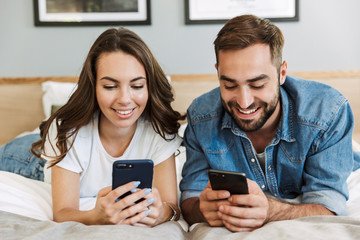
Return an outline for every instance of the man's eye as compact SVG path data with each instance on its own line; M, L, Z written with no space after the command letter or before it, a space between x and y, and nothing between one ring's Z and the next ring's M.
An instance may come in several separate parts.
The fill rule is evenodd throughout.
M235 86L226 86L225 84L224 88L225 86L225 89L232 90L230 89L235 89L237 87Z
M264 87L264 85L259 85L261 86L250 86L254 89L260 89Z

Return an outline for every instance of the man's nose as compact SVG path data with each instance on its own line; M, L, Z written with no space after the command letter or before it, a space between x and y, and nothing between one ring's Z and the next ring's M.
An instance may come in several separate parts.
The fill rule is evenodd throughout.
M249 108L253 103L254 102L254 98L252 93L250 89L247 87L243 87L239 90L237 98L237 102L240 107L240 108L245 109Z

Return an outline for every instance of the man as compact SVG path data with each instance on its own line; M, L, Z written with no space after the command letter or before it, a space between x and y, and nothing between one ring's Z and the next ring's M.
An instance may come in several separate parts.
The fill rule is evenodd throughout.
M211 226L224 226L232 231L251 231L268 222L314 215L346 215L345 203L348 197L346 180L353 168L352 135L354 120L348 101L337 91L326 85L293 77L287 76L287 62L282 60L283 36L280 29L267 20L250 15L244 15L230 19L220 31L214 43L217 62L215 66L217 70L220 83L220 87L194 100L188 110L188 125L185 132L184 141L187 151L187 160L184 166L180 188L182 192L181 207L185 218L190 224L207 221ZM231 196L228 191L212 191L207 174L209 168L246 173L247 178L249 194ZM296 203L290 203L287 199L296 199Z

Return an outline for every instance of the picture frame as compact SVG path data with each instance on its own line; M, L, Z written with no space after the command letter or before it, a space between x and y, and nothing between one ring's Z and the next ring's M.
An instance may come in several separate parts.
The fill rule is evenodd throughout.
M117 25L151 25L151 15L150 0L124 0L120 1L108 0L33 0L34 10L34 20L35 26L94 26Z
M262 18L266 18L274 22L289 21L299 21L299 0L221 0L185 0L185 24L223 24L228 20L236 16L246 14L252 14Z

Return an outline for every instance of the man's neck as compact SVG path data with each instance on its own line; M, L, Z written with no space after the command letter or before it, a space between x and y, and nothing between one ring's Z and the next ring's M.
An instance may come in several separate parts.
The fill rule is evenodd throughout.
M274 137L276 133L276 128L271 132L269 132L261 133L257 131L255 132L246 132L247 137L250 139L254 148L257 153L261 153L264 152L266 147L271 141Z
M281 105L279 104L273 115L264 126L260 129L256 131L250 132L246 132L247 137L249 138L251 142L257 153L263 153L267 145L271 142L275 135L277 131L278 127L281 117Z

